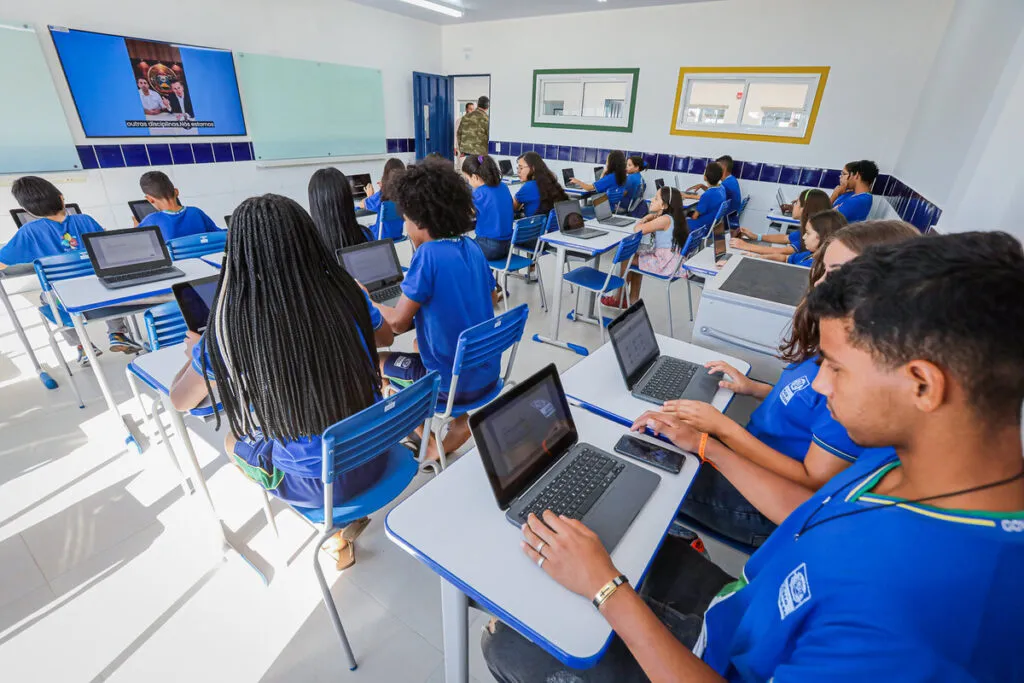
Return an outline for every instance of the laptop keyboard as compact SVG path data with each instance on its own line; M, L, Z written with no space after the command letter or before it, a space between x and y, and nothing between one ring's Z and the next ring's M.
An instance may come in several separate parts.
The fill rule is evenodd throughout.
M531 512L539 516L545 510L551 510L554 514L581 520L600 497L611 485L625 467L624 464L610 457L587 448L582 448L575 456L571 464L563 470L536 495L532 502L519 513L519 520L524 523Z
M376 303L381 303L401 296L402 292L400 285L394 285L384 289L378 290L370 295L371 300Z
M651 375L640 389L640 393L662 401L678 399L701 366L674 358L666 357L661 362L656 372Z
M154 270L106 276L103 279L108 282L121 282L131 280L137 280L148 277L155 276L173 271L173 267L167 267Z

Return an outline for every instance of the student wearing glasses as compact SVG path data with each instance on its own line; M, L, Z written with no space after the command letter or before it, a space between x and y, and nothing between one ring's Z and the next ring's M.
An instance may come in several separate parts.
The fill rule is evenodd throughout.
M876 162L866 160L849 162L840 173L840 182L833 192L831 198L833 207L845 216L849 223L853 223L867 219L873 204L871 190L879 171Z

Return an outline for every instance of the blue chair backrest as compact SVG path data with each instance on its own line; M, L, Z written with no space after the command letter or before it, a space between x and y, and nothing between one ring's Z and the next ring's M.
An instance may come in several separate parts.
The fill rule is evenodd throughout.
M381 204L378 214L376 229L377 235L376 240L388 239L397 240L403 236L404 224L404 220L398 211L395 203L390 201L384 201Z
M553 208L548 214L545 228L545 232L553 232L559 230L556 211Z
M623 198L625 191L625 187L615 186L609 188L607 192L608 200L612 210L616 210Z
M82 250L39 258L32 263L43 291L48 292L53 288L51 283L59 281L94 274L94 269L86 251Z
M516 246L524 246L529 248L533 248L537 240L545 230L547 221L545 217L539 215L521 219L514 222L511 243Z
M189 235L173 239L166 243L172 260L177 260L189 258L195 258L225 250L227 231L218 231Z
M627 213L631 213L638 207L645 197L646 191L646 184L641 174L641 182L637 189L635 196L631 196L629 202L627 209Z
M617 247L615 255L613 259L613 264L628 262L634 255L638 249L644 234L640 232L635 232L622 240Z
M188 329L179 307L176 301L171 301L147 309L143 315L150 350L154 351L162 347L174 345L183 342Z
M728 214L729 208L729 202L726 200L720 205L718 210L714 219L711 223L712 226L722 219Z
M683 246L680 251L684 258L689 258L701 249L705 230L701 229L690 231Z
M337 476L368 462L396 445L419 427L424 425L434 414L440 381L439 373L431 372L405 389L327 428L322 434L322 480L325 485L333 484ZM424 429L426 435L430 429Z
M473 369L500 356L507 350L519 342L523 335L529 311L527 304L522 304L500 315L465 330L459 335L453 366L453 379L467 370Z

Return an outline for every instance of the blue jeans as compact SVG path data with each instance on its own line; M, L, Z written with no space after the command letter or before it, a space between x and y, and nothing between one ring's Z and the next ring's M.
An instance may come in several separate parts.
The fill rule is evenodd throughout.
M499 240L486 237L478 236L474 239L480 247L486 259L491 260L503 259L507 256L510 249L511 240Z
M715 532L745 545L759 547L775 529L776 525L759 512L720 472L708 465L702 465L679 512L685 524L685 518L691 518Z

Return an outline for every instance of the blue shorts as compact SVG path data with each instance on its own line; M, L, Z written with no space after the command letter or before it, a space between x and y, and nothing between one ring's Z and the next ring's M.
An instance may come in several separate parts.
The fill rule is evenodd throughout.
M392 384L400 388L404 388L427 375L429 371L423 364L420 354L412 353L391 353L385 363L383 369L383 376ZM457 391L455 399L458 404L471 402L493 390L493 385L481 389L469 391ZM439 401L446 401L448 396L447 391L441 390L438 395ZM445 385L442 378L442 389L448 389L450 385Z

